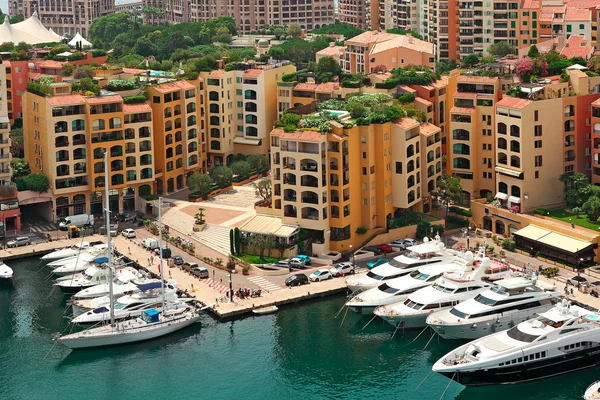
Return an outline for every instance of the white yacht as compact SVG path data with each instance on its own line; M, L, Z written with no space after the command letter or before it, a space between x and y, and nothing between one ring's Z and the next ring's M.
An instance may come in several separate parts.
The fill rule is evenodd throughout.
M60 288L65 293L73 294L83 289L106 282L109 278L110 271L108 266L89 266L84 272L65 276L58 278L53 285Z
M510 328L553 307L563 294L554 287L530 277L515 277L497 281L493 287L471 299L462 302L448 310L434 313L428 316L426 322L432 328L442 337L448 339L475 339Z
M105 256L107 249L107 244L99 244L87 248L76 254L70 256L57 259L46 264L47 267L54 269L69 263L75 262L81 255L88 254L96 257Z
M508 329L465 344L448 353L434 364L433 371L440 373L466 386L514 383L542 379L591 367L597 366L600 349L600 316L580 307L572 305L565 300L535 318L520 323Z
M59 276L63 276L70 275L82 272L91 266L96 266L104 264L108 261L108 257L95 257L94 255L82 253L77 257L61 266L53 269L52 274Z
M5 264L4 263L4 262L0 260L0 280L8 280L12 279L14 273L12 269Z
M508 264L495 261L483 256L483 252L479 252L476 258L468 257L469 251L463 259L458 257L453 261L459 268L454 272L449 272L438 278L432 286L427 286L409 295L406 300L377 308L373 313L396 327L401 327L405 329L427 327L426 320L431 313L446 310L489 289L492 285L490 281L509 276L511 272Z
M75 256L83 250L86 250L91 247L89 242L83 242L72 245L73 246L57 250L43 256L41 260L57 260L69 257Z
M440 265L421 267L406 275L385 282L374 288L364 291L349 299L345 306L362 315L371 315L375 309L380 306L405 300L410 294L426 286L432 285L445 272L455 270L459 266L449 263L445 263Z
M143 275L133 267L126 267L115 270L113 282L113 291L114 295L122 295L128 292L140 291L137 286L144 283L148 283ZM110 291L109 283L103 283L81 290L73 295L73 299L76 300L89 299L108 295Z
M596 381L587 388L583 396L584 400L600 400L600 381Z
M407 249L407 253L394 258L387 263L380 265L365 273L357 274L346 279L346 284L349 290L353 293L358 293L379 286L382 282L405 275L413 271L422 266L440 264L449 260L457 254L453 249L445 249L445 245L441 240L439 235L432 240L425 238L423 243L418 245L412 246Z

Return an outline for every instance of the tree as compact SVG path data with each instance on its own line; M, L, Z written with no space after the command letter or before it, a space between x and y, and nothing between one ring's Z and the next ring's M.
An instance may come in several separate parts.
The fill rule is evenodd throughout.
M421 240L429 235L430 230L431 226L430 222L429 222L425 220L422 220L417 222L416 238L420 240Z
M233 174L238 176L238 179L242 180L247 179L250 175L251 168L249 163L245 161L237 161L232 164L231 167Z
M368 115L368 111L366 107L362 104L357 102L353 102L346 105L346 109L350 114L352 118L360 118L365 117Z
M285 31L283 28L279 27L274 29L273 33L277 40L278 38L278 41L281 37L285 35Z
M299 38L302 34L302 28L297 24L290 24L287 28L287 35L292 37L295 38Z
M251 154L247 156L246 160L250 166L250 168L258 173L261 173L265 171L269 168L269 160L266 154Z
M38 193L43 193L47 192L50 187L50 180L44 174L36 173L25 176L24 181L25 181L25 185L27 189Z
M470 54L463 59L462 66L467 68L472 67L478 64L479 62L479 57L475 54Z
M536 45L535 44L531 46L527 54L527 57L531 58L535 58L539 57L540 54L538 49Z
M191 192L208 193L212 186L212 180L208 174L200 173L195 173L189 177L187 181L187 185Z
M62 76L67 76L65 77L72 76L75 69L75 67L71 64L67 63L62 66L62 73L61 71Z
M241 236L241 232L239 228L235 226L234 231L234 246L235 254L240 254Z
M580 207L591 197L596 195L596 190L593 185L590 184L586 175L582 173L575 174L562 174L559 178L560 181L564 183L565 199L567 206L571 208Z
M252 233L248 240L248 245L253 248L255 252L258 252L261 260L265 261L264 255L264 251L270 247L272 240L270 235Z
M591 196L582 206L583 211L587 214L588 220L596 222L600 216L600 198L596 196Z
M435 197L437 197L440 202L446 206L446 221L448 217L449 205L452 203L458 203L462 202L463 194L463 190L460 182L460 178L448 175L444 175L438 179L437 184L437 190L431 193Z
M318 77L323 81L330 81L332 77L338 76L341 74L342 70L338 61L331 57L326 56L319 59L316 68L315 72Z
M157 55L158 49L156 45L150 41L148 37L145 36L138 39L135 44L133 48L133 52L142 56L147 57L153 55Z
M217 28L215 34L212 39L213 39L213 41L225 44L229 44L232 40L232 36L227 27L222 26L222 27Z
M13 178L19 178L27 176L27 175L31 174L31 171L29 165L24 160L20 159L21 160L14 160L11 162L12 174Z
M94 20L89 30L89 37L91 42L94 43L95 47L109 49L117 36L123 33L129 32L132 26L129 13L120 12L118 13L112 13Z
M93 70L89 65L82 65L84 66L79 66L75 68L72 72L74 78L78 79L87 78L93 78L94 71ZM64 71L64 67L71 64L67 64L66 63L63 67L63 73Z
M488 48L488 53L494 56L499 58L504 57L508 55L515 55L515 47L506 41L502 41L504 42L499 42L492 45Z
M261 197L264 201L268 201L271 199L272 193L272 183L270 178L263 178L257 183L253 183L253 187L255 188L255 194L257 197Z
M284 50L279 46L273 46L269 49L268 54L269 56L273 57L274 60L282 60L284 56Z
M232 181L233 174L231 169L225 166L216 166L210 171L210 175L212 179L218 186L222 188L230 185Z
M204 217L204 213L205 209L200 207L199 209L198 207L198 214L197 212L194 216L196 225L197 224L202 224L205 222Z

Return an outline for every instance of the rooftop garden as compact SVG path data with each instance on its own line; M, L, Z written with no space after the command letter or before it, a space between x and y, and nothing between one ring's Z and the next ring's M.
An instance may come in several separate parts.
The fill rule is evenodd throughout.
M411 84L428 85L436 81L437 77L431 69L425 66L409 66L405 68L398 68L391 71L392 77L383 82L376 83L374 88L392 89L400 85L409 85Z
M112 91L120 91L133 90L139 88L140 85L136 82L132 80L115 79L117 80L112 80L107 83L106 88L107 90Z

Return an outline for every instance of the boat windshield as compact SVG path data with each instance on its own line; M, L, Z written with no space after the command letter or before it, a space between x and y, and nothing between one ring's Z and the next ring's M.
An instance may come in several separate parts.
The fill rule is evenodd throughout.
M430 275L423 273L417 270L418 271L414 271L409 275L413 278L417 280L421 280L424 281L428 279Z
M451 293L455 290L453 289L451 289L439 284L435 283L433 286L433 288L444 293Z
M385 293L392 294L394 294L398 292L400 290L389 286L389 285L385 283L379 286L379 290Z
M541 336L539 335L533 335L526 333L523 332L518 329L518 325L507 331L507 335L511 338L518 341L531 343L532 342L539 337Z
M117 277L114 281L114 284L119 285L124 285L128 282L123 281L118 278Z
M122 309L128 306L128 304L121 303L117 302L115 302L113 306L115 310L117 310Z
M92 280L93 279L93 275L90 274L86 272L83 273L84 278L88 280Z
M490 290L495 293L501 295L508 295L508 292L505 291L504 288L503 288L499 286L496 286L490 289Z
M451 314L460 318L467 319L469 318L469 314L467 314L455 308L452 308L450 311Z
M74 245L70 248L73 250L80 250L80 246L76 244L77 245Z
M424 305L413 301L409 299L407 299L404 303L407 307L416 310L420 310Z
M385 277L372 272L373 271L369 271L366 276L376 280L378 280L380 281L385 279Z
M477 295L474 300L482 304L490 306L494 306L497 302L497 301L484 296L481 294Z

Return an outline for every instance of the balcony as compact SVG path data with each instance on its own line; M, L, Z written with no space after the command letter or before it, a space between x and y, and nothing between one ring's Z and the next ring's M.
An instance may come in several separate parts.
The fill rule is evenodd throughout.
M88 184L87 178L83 177L78 177L76 178L72 178L56 179L55 182L55 188L57 189L61 189L73 187L77 187L89 185Z
M69 146L69 141L67 140L55 140L55 147L64 147Z

